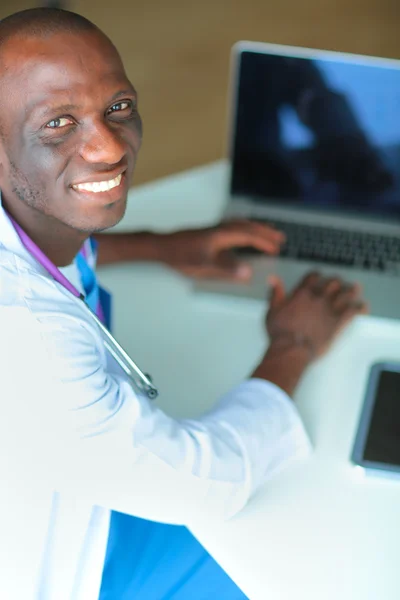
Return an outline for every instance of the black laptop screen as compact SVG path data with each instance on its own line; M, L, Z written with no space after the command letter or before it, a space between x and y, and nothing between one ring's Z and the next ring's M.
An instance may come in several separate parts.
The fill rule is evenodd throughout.
M233 143L231 187L231 194L249 196L261 202L266 197L280 203L297 206L347 210L400 219L400 70L394 66L359 60L294 58L286 56L245 51L240 56Z

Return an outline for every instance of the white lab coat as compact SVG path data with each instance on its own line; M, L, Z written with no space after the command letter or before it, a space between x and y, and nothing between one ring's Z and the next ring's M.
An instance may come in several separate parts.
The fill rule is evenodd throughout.
M106 352L99 330L88 318L79 301L55 281L25 250L4 211L0 206L0 584L0 599L5 600L98 600L111 509L157 521L190 525L196 514L205 513L227 518L238 512L261 485L288 462L309 452L310 444L294 404L279 388L265 381L253 379L239 385L218 402L214 409L196 421L172 419L145 398L135 393L124 374ZM79 285L77 272L73 264L65 272Z

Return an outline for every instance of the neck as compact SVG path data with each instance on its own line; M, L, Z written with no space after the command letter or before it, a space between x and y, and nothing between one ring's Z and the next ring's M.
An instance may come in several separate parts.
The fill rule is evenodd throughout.
M26 205L10 205L3 196L2 201L4 208L15 220L32 240L57 267L62 267L71 264L81 247L84 241L89 237L88 233L80 232L71 228L52 217L44 214Z

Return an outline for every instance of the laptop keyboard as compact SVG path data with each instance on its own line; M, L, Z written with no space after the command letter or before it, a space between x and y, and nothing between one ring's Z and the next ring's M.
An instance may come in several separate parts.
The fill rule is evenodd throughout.
M287 241L281 252L280 256L296 259L319 262L383 272L400 275L400 238L337 229L327 227L313 226L290 222L278 221L264 221L287 234ZM246 248L246 252L259 253L251 249Z

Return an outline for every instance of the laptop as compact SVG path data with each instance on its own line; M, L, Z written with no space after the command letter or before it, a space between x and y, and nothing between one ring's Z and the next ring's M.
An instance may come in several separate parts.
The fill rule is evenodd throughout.
M279 258L269 258L249 249L240 250L254 266L254 280L248 285L206 281L198 284L202 291L264 299L266 295L266 275L273 272L281 276L290 291L309 270L318 270L326 276L337 275L351 281L361 281L373 315L394 318L400 318L400 61L253 42L239 42L233 48L231 58L229 161L230 174L226 218L244 217L272 224L287 233L287 241Z

